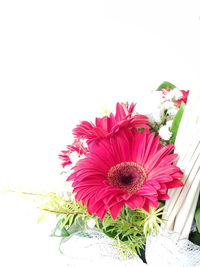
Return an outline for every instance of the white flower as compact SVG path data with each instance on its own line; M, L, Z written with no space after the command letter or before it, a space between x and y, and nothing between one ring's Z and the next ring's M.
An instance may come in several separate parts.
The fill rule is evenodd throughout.
M169 90L171 91L167 92L166 96L165 94L165 99L171 101L174 97L174 90Z
M166 125L162 126L159 131L159 136L160 134L161 138L167 141L171 138L172 134L169 129L169 127L166 123Z
M148 113L144 113L144 115L148 117L148 121L150 121L150 123L155 123L153 122L160 123L162 122L162 114L163 116L162 110L161 110L157 108L157 109L152 107L152 111Z
M168 101L163 102L162 107L164 110L167 110L175 107L175 105L172 101L166 100Z
M174 102L168 100L166 101L162 104L163 110L167 110L167 114L172 118L175 116L178 110L178 109L174 103Z
M169 109L168 108L167 113L168 115L173 118L176 114L178 112L178 108L174 107Z
M175 89L171 90L168 92L167 93L165 96L166 100L180 100L178 99L182 98L182 92L177 88L173 88Z
M168 120L166 123L166 125L170 128L171 128L173 121L174 120Z
M87 221L87 225L90 229L94 228L96 223L95 221L96 220L92 218Z
M177 88L176 88L172 91L174 91L174 98L172 99L177 100L178 100L182 98L183 96L182 92Z
M138 112L140 114L146 115L151 123L158 122L156 123L161 123L162 119L163 112L162 105L163 100L164 102L163 96L161 91L155 91L157 92L152 92L146 95L144 99L141 99L144 101L138 101L137 105L136 106L136 112Z
M157 108L153 109L152 107L152 114L151 112L152 120L157 123L161 123L162 122L163 110L161 108Z

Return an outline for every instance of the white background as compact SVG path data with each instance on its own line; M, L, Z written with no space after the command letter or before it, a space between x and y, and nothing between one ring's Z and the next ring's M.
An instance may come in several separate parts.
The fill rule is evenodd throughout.
M6 188L11 188L29 191L48 191L56 189L58 185L64 181L66 177L58 175L62 170L57 154L71 142L71 130L81 119L92 120L105 106L112 108L116 101L133 101L141 99L148 105L152 105L145 96L148 91L156 89L164 80L172 82L180 88L185 89L200 90L200 2L191 0L185 1L146 1L142 0L104 1L49 1L38 0L32 1L13 1L5 0L0 2L0 158L0 185ZM34 205L27 200L22 200L17 196L2 194L0 198L0 266L55 266L57 262L61 260L57 250L58 244L47 237L50 231L50 223L36 225L36 219Z

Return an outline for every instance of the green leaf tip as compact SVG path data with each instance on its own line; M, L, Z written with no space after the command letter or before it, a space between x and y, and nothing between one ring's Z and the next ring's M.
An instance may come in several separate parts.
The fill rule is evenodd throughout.
M161 91L163 89L173 89L177 87L173 84L167 81L164 81L157 89L156 91Z

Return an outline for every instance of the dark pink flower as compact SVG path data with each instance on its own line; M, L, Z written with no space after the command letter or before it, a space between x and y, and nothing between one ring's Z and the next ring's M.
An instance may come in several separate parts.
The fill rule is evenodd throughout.
M186 105L188 96L189 92L189 89L188 91L180 90L182 93L182 97L179 99L175 101L174 102L177 107L180 108L182 102L184 102Z
M132 115L132 114L134 110L135 104L132 103L130 106L127 104L122 103L122 104L117 103L116 108L116 114L110 113L110 116L105 116L102 118L96 118L95 123L95 124L92 123L87 121L83 121L78 125L76 127L73 131L73 133L76 137L86 139L93 140L102 138L110 136L115 133L120 129L125 127L128 128L149 128L148 124L149 122L146 116L142 115Z
M131 209L142 208L148 211L150 206L157 208L159 200L163 200L170 199L166 192L170 188L180 187L184 185L181 180L182 175L181 171L174 163L179 155L172 153L175 145L168 145L164 146L159 143L160 137L146 130L142 132L135 129L122 128L115 134L103 139L99 139L99 142L90 142L88 148L89 150L84 159L79 160L73 169L74 172L69 176L68 181L73 181L73 186L76 200L87 206L89 214L95 214L102 220L107 212L110 211L112 218L116 219L124 205L128 205Z
M62 166L65 167L67 165L73 164L72 163L72 162L70 158L71 153L76 152L77 154L77 156L85 155L87 152L88 150L85 146L84 148L83 142L79 139L75 139L72 145L67 145L67 150L63 151L60 151L63 153L59 155L59 157L62 161L63 160Z
M77 152L79 156L87 153L87 151L88 151L86 147L84 147L83 142L79 139L75 139L72 145L69 145L67 146L69 153L76 152Z
M64 162L62 164L63 168L68 165L72 164L72 163L68 154L68 151L61 151L62 154L59 155L59 158Z

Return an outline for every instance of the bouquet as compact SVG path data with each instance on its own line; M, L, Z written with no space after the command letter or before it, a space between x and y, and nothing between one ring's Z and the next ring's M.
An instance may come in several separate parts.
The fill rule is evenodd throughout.
M81 121L73 130L74 142L67 146L59 156L62 161L63 173L67 178L66 188L59 194L53 193L49 194L49 201L40 208L45 211L57 214L57 224L51 235L66 237L68 241L75 233L89 234L95 230L98 234L102 233L112 241L112 245L118 248L117 253L126 258L141 254L145 247L147 235L158 233L161 225L166 225L169 219L163 211L169 207L169 200L176 202L176 190L184 187L183 170L177 163L179 156L175 151L174 145L187 100L189 91L180 90L170 83L164 82L156 91L151 94L152 104L147 107L140 108L140 103L117 103L115 113L111 112L106 114L102 117L96 117L95 122ZM196 205L199 198L199 188L195 196L196 202L193 203L193 212L189 233L196 209L192 235L193 241L199 244L200 218L200 207Z

